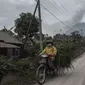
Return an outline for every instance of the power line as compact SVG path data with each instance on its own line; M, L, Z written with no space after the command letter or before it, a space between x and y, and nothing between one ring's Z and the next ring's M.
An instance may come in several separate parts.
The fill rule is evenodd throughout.
M65 11L68 12L67 10L62 3L59 2L59 0L57 0Z
M42 7L54 17L64 25L69 28L72 28L67 25L57 17L52 13L45 7L41 4Z
M51 2L50 0L49 1L58 10L58 12L63 13L58 8L60 8L57 4L55 4L55 2L53 1L54 3ZM57 6L56 5L57 5ZM58 7L58 8L57 8Z
M68 12L64 6L62 6L64 5L60 3L59 0L57 0L62 7L66 12ZM58 6L60 8L57 4L55 0L52 0L52 2Z

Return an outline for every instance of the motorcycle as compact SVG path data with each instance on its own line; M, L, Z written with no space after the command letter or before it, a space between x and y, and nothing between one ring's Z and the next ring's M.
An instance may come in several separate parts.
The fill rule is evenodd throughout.
M36 79L37 83L41 85L45 83L46 77L49 75L54 76L55 74L54 70L56 69L52 68L52 65L50 63L52 62L50 58L49 59L48 55L44 54L40 56L42 57L41 58L39 62L39 65L36 72Z

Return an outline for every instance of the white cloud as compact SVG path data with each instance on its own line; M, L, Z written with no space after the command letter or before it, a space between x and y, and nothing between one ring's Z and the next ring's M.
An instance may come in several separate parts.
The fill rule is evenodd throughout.
M2 22L8 19L7 17L0 17L0 22Z
M7 0L12 4L20 4L18 5L22 4L20 5L27 4L31 5L35 3L35 1L33 0Z
M0 11L1 9L0 16L0 27L6 25L7 27L11 27L13 25L14 21L18 16L19 18L19 14L22 12L29 12L33 13L35 6L35 2L36 4L35 0L0 0ZM54 0L55 2L55 3L49 0L41 0L41 4L42 4L52 13L58 18L66 24L68 25L69 24L65 21L70 21L71 19L82 4L83 2L84 4L84 0ZM62 28L65 27L63 24L62 24L50 14L45 10L43 8L41 9L42 13L43 27L43 32L46 33L50 33L48 34L53 35L55 33L54 30L56 30L56 32L61 32L60 31L61 27L65 32L66 27L65 29ZM65 9L60 5L62 4L65 8ZM83 21L85 21L84 17L82 20Z

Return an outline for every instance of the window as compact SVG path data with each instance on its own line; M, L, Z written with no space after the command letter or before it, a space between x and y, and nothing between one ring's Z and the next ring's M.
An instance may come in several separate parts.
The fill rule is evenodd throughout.
M15 49L15 55L13 56L18 57L19 55L19 49Z
M19 49L15 48L13 49L9 48L8 51L8 56L13 58L14 57L19 57L20 56L19 53Z
M13 54L13 49L12 48L8 48L8 51L7 49L8 52L7 51L8 55L9 57L13 57L12 52Z

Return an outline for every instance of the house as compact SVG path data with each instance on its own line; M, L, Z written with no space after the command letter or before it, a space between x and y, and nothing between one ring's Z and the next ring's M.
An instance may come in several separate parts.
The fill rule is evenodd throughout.
M20 52L22 44L23 43L15 38L16 37L11 36L6 32L0 32L0 55L11 57L15 58L13 57L19 57L20 56Z

